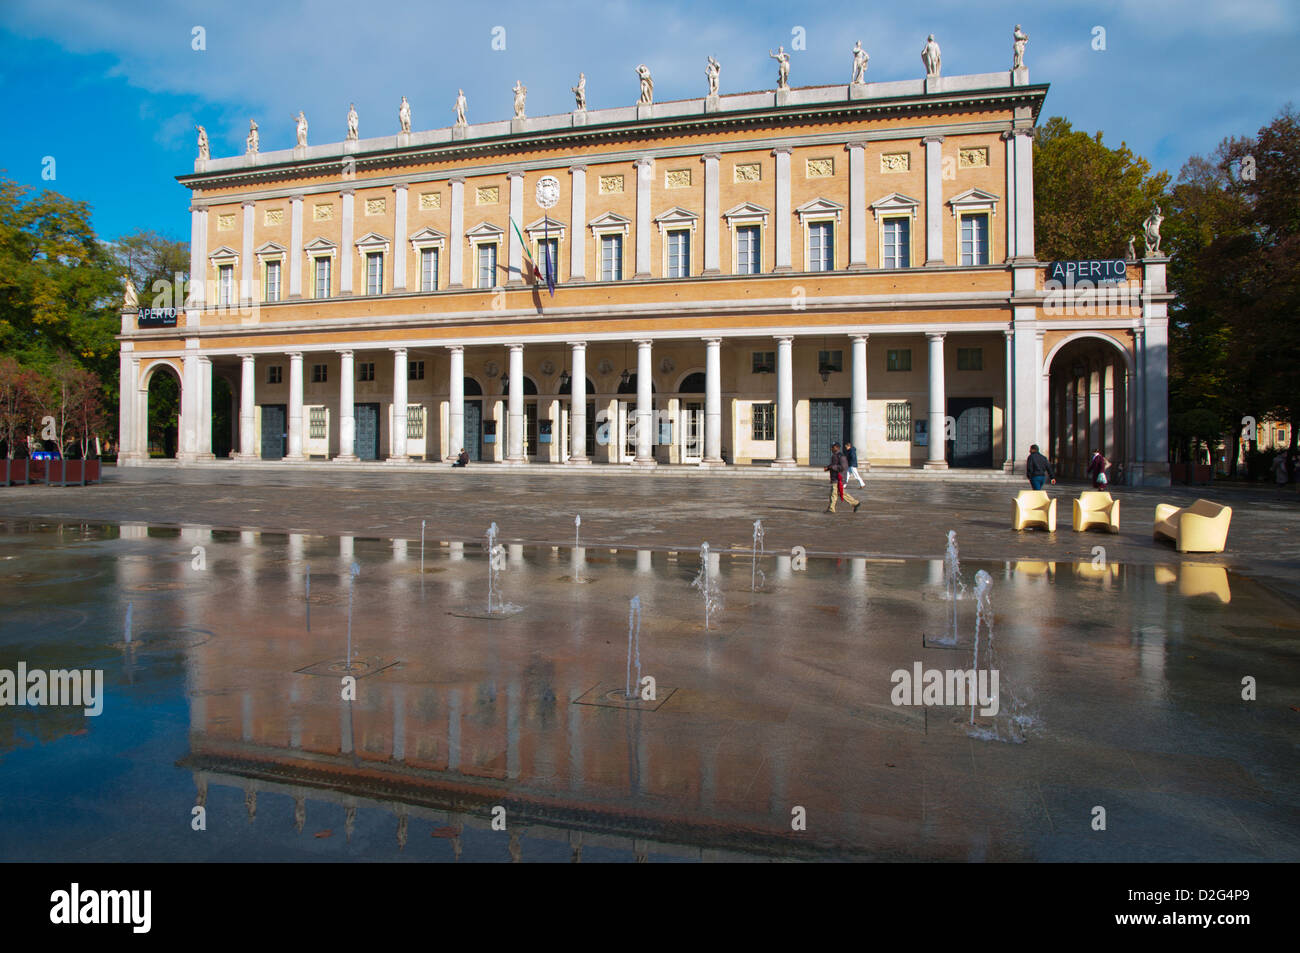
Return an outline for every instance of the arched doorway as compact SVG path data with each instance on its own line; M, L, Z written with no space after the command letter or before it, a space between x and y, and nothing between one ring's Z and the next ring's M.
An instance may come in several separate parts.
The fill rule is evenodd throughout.
M181 377L179 371L167 362L155 362L146 372L141 387L141 398L140 419L144 421L144 436L140 449L145 458L175 458L178 446L181 400Z
M678 432L679 436L679 458L682 463L700 463L703 459L705 447L705 397L707 381L705 372L694 372L686 375L678 386L680 403Z
M1132 469L1132 433L1128 394L1131 379L1130 356L1116 339L1093 332L1085 332L1059 343L1048 356L1048 421L1049 445L1043 449L1051 458L1059 476L1083 479L1094 449L1099 449L1115 468L1110 477L1117 482Z

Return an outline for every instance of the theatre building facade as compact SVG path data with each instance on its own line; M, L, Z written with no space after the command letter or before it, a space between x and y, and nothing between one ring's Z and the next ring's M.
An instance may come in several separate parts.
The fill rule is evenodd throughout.
M173 322L128 305L121 314L121 463L147 462L149 385L157 374L175 374L182 387L177 459L194 462L213 459L213 382L222 377L230 384L233 460L446 462L465 449L473 462L512 465L821 467L832 441L852 440L871 467L1010 469L1037 443L1069 473L1080 472L1096 446L1134 482L1167 481L1165 260L1158 255L1129 261L1113 286L1054 290L1034 252L1033 133L1048 88L1015 71L749 93L457 126L311 146L281 151L202 159L180 181L192 190L191 291Z

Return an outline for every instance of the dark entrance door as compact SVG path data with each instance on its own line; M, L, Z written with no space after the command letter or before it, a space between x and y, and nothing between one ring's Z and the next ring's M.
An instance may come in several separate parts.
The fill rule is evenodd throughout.
M283 459L287 452L287 405L262 405L261 450L261 459L278 460Z
M376 403L359 403L354 406L355 422L355 453L360 460L377 460L379 456L379 423L380 405Z
M830 444L834 442L843 445L850 411L850 401L846 399L829 399L810 401L809 442L810 466L826 466L830 461Z
M949 465L955 468L993 468L992 398L953 398L947 402L947 413L956 420L955 439L947 442L946 455Z
M465 448L469 454L471 461L477 462L481 460L482 435L481 430L482 405L480 401L468 401L464 401L464 434Z

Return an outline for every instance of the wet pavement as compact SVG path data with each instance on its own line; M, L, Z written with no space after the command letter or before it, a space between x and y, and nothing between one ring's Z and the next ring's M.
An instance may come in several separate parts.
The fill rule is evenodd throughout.
M653 861L733 859L1090 860L1300 860L1300 777L1296 772L1300 629L1293 602L1278 588L1289 554L1255 557L1295 513L1267 496L1242 502L1225 557L1180 557L1133 524L1117 537L1010 533L1006 487L871 485L859 514L822 515L821 485L676 481L669 499L657 485L591 475L563 483L529 475L438 481L352 476L345 487L288 475L277 485L175 471L166 481L111 477L101 488L0 490L0 669L102 669L103 714L86 717L79 708L0 707L0 858L7 860L176 860ZM943 588L943 532L917 516L926 506L957 521L965 584L988 572L994 632L983 631L980 666L1000 672L996 714L945 704L897 704L898 672L972 668L976 609L971 593L952 603ZM497 595L518 612L487 612L489 557L482 534L491 519L502 527ZM705 564L717 591L707 627L698 579ZM654 697L622 697L638 662ZM766 554L757 561L749 550L753 518L764 518ZM815 555L833 548L931 557ZM938 647L957 606L958 647ZM1142 491L1128 513L1176 496ZM345 696L350 623L355 699ZM18 516L22 509L58 510L59 520ZM582 510L582 547L574 546L573 511ZM192 830L195 805L205 808L206 831ZM1258 682L1254 701L1242 698L1246 677ZM714 541L707 563L696 549L704 536ZM87 516L112 510L116 519L101 526Z

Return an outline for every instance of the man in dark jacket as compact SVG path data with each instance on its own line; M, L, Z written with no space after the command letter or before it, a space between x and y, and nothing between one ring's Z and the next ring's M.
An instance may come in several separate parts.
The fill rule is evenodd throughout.
M1055 485L1056 481L1053 469L1047 457L1040 453L1038 445L1034 443L1030 449L1030 453L1026 465L1026 474L1033 490L1042 490L1045 480L1050 479L1051 484Z
M844 475L848 469L848 459L841 450L839 443L832 443L830 463L825 469L829 474L831 483L830 488L829 505L826 512L834 514L837 496L852 506L855 513L860 505L859 501L844 492L843 483Z

